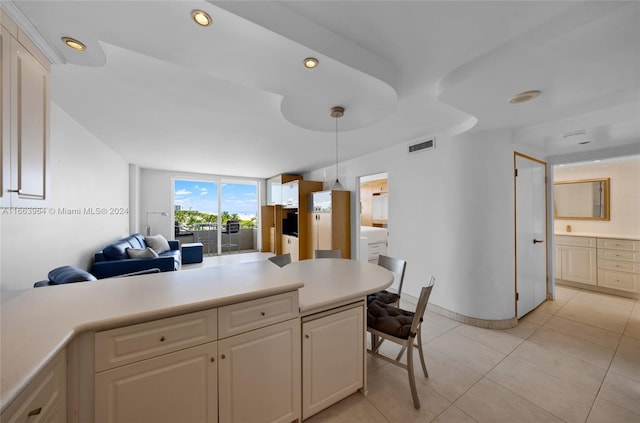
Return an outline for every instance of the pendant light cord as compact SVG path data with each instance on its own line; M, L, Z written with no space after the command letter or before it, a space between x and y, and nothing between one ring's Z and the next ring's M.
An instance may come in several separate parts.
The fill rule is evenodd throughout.
M336 116L335 121L335 128L336 148L336 181L340 180L339 179L338 176L338 119Z

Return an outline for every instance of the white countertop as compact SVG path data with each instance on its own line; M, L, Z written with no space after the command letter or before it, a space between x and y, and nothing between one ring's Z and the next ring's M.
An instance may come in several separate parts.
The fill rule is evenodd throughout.
M640 239L640 236L627 234L609 234L605 235L601 234L584 232L555 232L554 235L557 236L569 236L588 237L608 239L619 239L632 240L636 240Z
M333 304L339 303L354 299L360 299L369 294L385 289L393 283L393 274L380 266L366 262L342 259L316 259L293 262L282 269L295 278L304 281L305 285L299 292L300 310L302 314L307 314L327 307Z
M362 298L368 294L387 288L393 281L393 274L380 266L353 260L331 259L318 259L292 263L283 269L268 261L262 261L233 265L102 280L24 290L4 297L0 309L0 411L4 409L54 356L65 347L68 342L81 332L100 330L202 310L299 289L300 311L304 313L349 300Z
M99 330L211 308L298 289L304 285L301 281L267 260L242 264L162 273L30 289L13 296L2 303L0 309L0 385L1 411L7 406L33 377L75 336L84 331Z

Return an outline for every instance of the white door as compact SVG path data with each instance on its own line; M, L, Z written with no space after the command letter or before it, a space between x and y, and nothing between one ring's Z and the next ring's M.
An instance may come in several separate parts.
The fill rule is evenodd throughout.
M523 316L546 300L547 292L546 201L546 163L515 153L516 221L516 314L518 319Z

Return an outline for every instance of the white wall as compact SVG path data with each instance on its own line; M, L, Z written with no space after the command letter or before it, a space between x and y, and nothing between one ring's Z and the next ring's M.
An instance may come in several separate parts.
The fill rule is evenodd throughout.
M421 286L433 275L438 279L429 302L466 316L484 319L506 319L514 317L514 217L513 150L510 133L506 131L487 132L437 137L435 149L408 155L406 143L341 163L339 171L341 183L352 192L352 210L358 210L356 203L357 177L387 171L389 178L389 255L404 258L408 261L403 291L417 298ZM305 174L305 179L325 181L333 181L334 166ZM356 239L356 213L352 213L352 239ZM357 257L355 249L358 243L353 243L352 257Z
M567 233L565 225L571 225L572 234L588 233L598 236L624 236L640 238L640 157L622 158L618 160L606 160L599 163L566 165L566 166L554 166L554 181L602 178L610 178L610 221L563 220L554 220L554 227L555 233L562 234Z
M128 209L128 163L88 132L52 102L50 127L51 141L50 147L51 201L46 214L34 216L16 215L2 215L0 222L1 232L0 289L20 289L32 287L34 282L45 279L50 270L63 265L74 265L88 270L92 262L94 253L113 240L128 234L129 218L128 214L111 214L112 209ZM96 213L101 209L107 209L107 214L95 214L85 213L85 209L93 208ZM78 210L80 214L66 214L63 209L68 212Z

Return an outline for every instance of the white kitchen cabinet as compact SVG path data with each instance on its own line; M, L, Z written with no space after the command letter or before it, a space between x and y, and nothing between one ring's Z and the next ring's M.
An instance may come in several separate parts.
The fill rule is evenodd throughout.
M43 200L48 200L49 184L48 160L49 148L49 64L25 35L2 13L2 27L0 32L2 53L2 63L0 67L2 86L2 153L0 179L0 204L4 206L24 206L41 207L47 205Z
M298 238L290 235L282 235L282 254L290 253L292 261L299 261L299 243Z
M302 377L303 384L302 389L302 417L305 419L341 400L364 386L363 372L364 362L364 325L363 321L364 305L358 305L335 312L331 311L310 316L304 318L302 329L303 336L302 343L302 360L303 364Z
M598 238L597 243L598 265L598 285L600 286L632 292L640 292L640 240Z
M300 319L296 318L287 321L220 340L218 353L219 375L219 414L221 422L278 422L287 423L295 421L300 418Z
M0 421L4 423L63 423L67 421L66 406L66 354L63 349L52 362L45 367L27 387L0 416Z
M597 285L597 266L596 243L596 238L589 237L567 236L556 236L555 239L556 246L560 245L561 251L561 263L556 262L556 268L560 267L561 273L560 279L573 282L577 282L592 285ZM558 253L556 249L556 259Z
M95 377L95 410L96 422L122 423L195 422L218 422L217 403L217 342L211 342L206 344L193 347L97 373Z
M577 282L593 285L597 285L596 258L596 249L592 248L569 246L562 246L562 279Z

